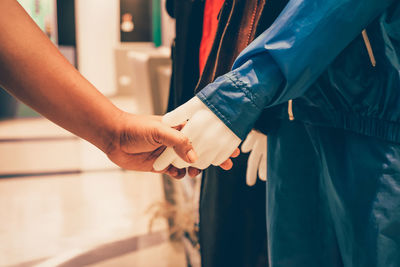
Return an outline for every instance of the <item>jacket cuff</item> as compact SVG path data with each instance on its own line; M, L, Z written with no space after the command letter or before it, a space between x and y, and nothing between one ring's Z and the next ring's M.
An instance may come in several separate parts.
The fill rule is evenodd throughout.
M207 107L217 115L239 138L243 140L251 130L271 96L268 92L272 93L275 92L283 80L281 75L275 64L267 61L263 60L250 60L238 68L225 75L220 77L200 91L197 95Z
M197 95L203 103L223 121L226 126L230 129L243 141L253 126L248 123L242 123L244 118L246 118L247 122L255 120L261 112L261 109L254 104L252 100L252 96L248 94L246 89L243 88L244 84L240 84L237 78L230 73L218 78L215 82L210 84L197 94Z

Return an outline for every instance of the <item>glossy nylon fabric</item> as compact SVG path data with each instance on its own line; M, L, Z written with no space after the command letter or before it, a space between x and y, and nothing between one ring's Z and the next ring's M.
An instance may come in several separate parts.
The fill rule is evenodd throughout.
M315 126L296 121L280 121L268 135L268 158L267 217L269 257L271 267L314 266L335 267L339 266L366 267L400 267L400 145L339 129Z
M199 92L198 96L237 136L244 139L263 110L285 103L293 98L294 117L312 123L346 129L400 143L400 1L393 0L291 0L273 24L244 50L235 62L232 71L220 77ZM375 69L371 66L366 48L361 36L363 29L367 29L377 63Z

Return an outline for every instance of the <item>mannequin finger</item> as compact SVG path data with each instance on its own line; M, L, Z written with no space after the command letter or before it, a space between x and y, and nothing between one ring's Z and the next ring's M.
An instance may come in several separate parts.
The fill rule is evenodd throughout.
M203 170L209 167L212 163L212 162L209 157L205 157L207 158L200 160L197 162L193 164L191 164L191 166L198 169Z
M262 181L266 181L267 179L267 159L266 152L264 152L261 157L260 164L259 162L258 174L260 178Z
M201 134L201 131L196 130L195 122L192 122L197 119L194 116L192 121L191 119L187 124L182 131L182 133L184 133L191 137L192 143L192 145L197 156L197 161L191 163L194 164L198 164L195 166L202 166L204 165L203 161L208 159L211 151L210 150L205 143L204 137L208 137ZM185 168L190 166L191 165L186 162L181 158L176 158L172 164L177 167L180 168ZM198 161L202 159L203 158L204 159L200 162ZM205 150L208 149L208 151Z
M231 156L231 155L236 154L236 148L228 157L224 157L228 154L229 141L222 143L219 145L218 152L212 161L212 165L217 166L219 166Z
M208 151L204 151L199 158L199 160L190 166L198 169L203 170L209 167L211 164L212 159L214 158L217 152L218 151L214 151L206 150Z
M231 141L227 143L218 155L212 162L212 163L214 166L218 166L220 165L225 161L235 152L237 148L240 143L240 141L230 140Z
M189 146L174 146L174 151L178 154L179 158L173 165L178 166L183 168L189 166L188 162L195 163L199 157L204 147L199 145L196 146L194 145L199 143L198 139L202 133L199 129L201 127L205 127L202 125L207 125L207 122L202 118L201 113L193 116L193 118L189 120L186 124L182 129L180 133L181 134L186 137L189 141L190 147L194 147L192 152L191 152L195 160L188 161L188 151L183 148L189 148Z
M226 160L230 159L230 156L234 153L232 152L236 150L234 149L229 149L231 150L226 150L221 152L212 162L213 165L215 166L219 166L225 162Z
M202 162L193 164L192 167L199 169L199 170L203 170L208 168L211 164L211 162L209 161L204 161Z
M190 166L190 164L186 162L179 157L177 157L172 163L172 165L176 167L177 168L181 169L186 168Z
M224 143L219 142L222 141L227 141L223 139L219 140L221 133L221 126L215 123L211 123L203 124L208 126L201 134L196 137L192 144L196 150L199 156L199 160L191 165L199 169L203 169L209 166L217 156L220 152L220 151L224 149Z
M175 126L179 125L183 123L189 119L199 110L203 108L201 100L196 97L194 97L184 104L180 106L174 110L168 113L163 116L162 122L167 124L170 126Z
M260 143L259 147L262 156L261 159L259 169L259 176L261 180L266 181L267 179L267 151L267 137L266 135L262 135L260 138Z
M254 145L254 143L256 139L253 131L251 132L250 132L244 142L242 143L241 150L243 153L247 153L251 151Z
M197 137L200 135L204 135L203 129L207 129L210 125L209 117L208 116L207 111L203 110L200 110L194 114L182 129L181 132L188 137L193 141L193 138Z
M217 166L219 166L224 163L224 161L221 163L217 161L219 161L225 156L221 156L218 154L214 159L212 162L212 165ZM240 154L240 149L238 148L236 148L232 154L231 153L230 158L237 158ZM222 153L224 153L223 151Z
M246 176L246 181L247 185L252 186L256 183L257 177L258 168L261 156L258 152L257 154L256 151L252 151L249 156L247 165Z
M257 177L256 173L253 172L253 170L250 170L248 165L246 172L246 184L249 186L254 186L256 182Z
M158 159L154 162L153 167L155 171L159 171L163 170L169 166L177 157L177 155L173 149L174 148L169 147L157 158Z

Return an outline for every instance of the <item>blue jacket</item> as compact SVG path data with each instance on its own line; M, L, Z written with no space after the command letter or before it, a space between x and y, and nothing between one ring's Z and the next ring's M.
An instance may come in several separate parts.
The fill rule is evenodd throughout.
M244 139L263 110L267 111L273 107L281 107L276 117L281 118L293 115L294 119L308 123L345 129L395 142L400 142L400 0L291 0L271 27L248 46L237 58L231 72L220 77L200 91L197 95L239 138ZM361 34L364 29L369 38Z

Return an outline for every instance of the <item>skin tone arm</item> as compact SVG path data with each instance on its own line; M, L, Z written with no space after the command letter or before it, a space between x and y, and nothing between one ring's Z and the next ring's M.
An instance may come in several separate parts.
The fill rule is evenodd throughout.
M118 109L79 73L61 54L30 18L16 0L0 0L0 85L16 97L55 123L90 142L106 153L113 162L126 169L144 171L153 171L152 165L154 161L166 146L172 146L185 161L192 162L196 160L196 155L188 139L180 132L161 123L159 118L154 116L143 116L128 114ZM171 166L162 171L178 178L184 175L185 170L179 170Z
M16 0L0 0L0 85L16 97L55 123L92 143L104 152L115 163L124 169L144 171L154 171L153 166L154 162L167 146L173 147L179 156L186 161L191 163L197 160L197 156L187 137L175 129L161 123L161 117L136 115L125 113L117 108L92 85L62 56L58 50L30 18ZM160 172L167 173L176 178L181 178L186 174L186 169L177 169L171 165ZM228 171L233 165L229 159L220 166ZM194 177L201 172L194 168L189 168L189 174ZM231 157L239 155L238 149Z

